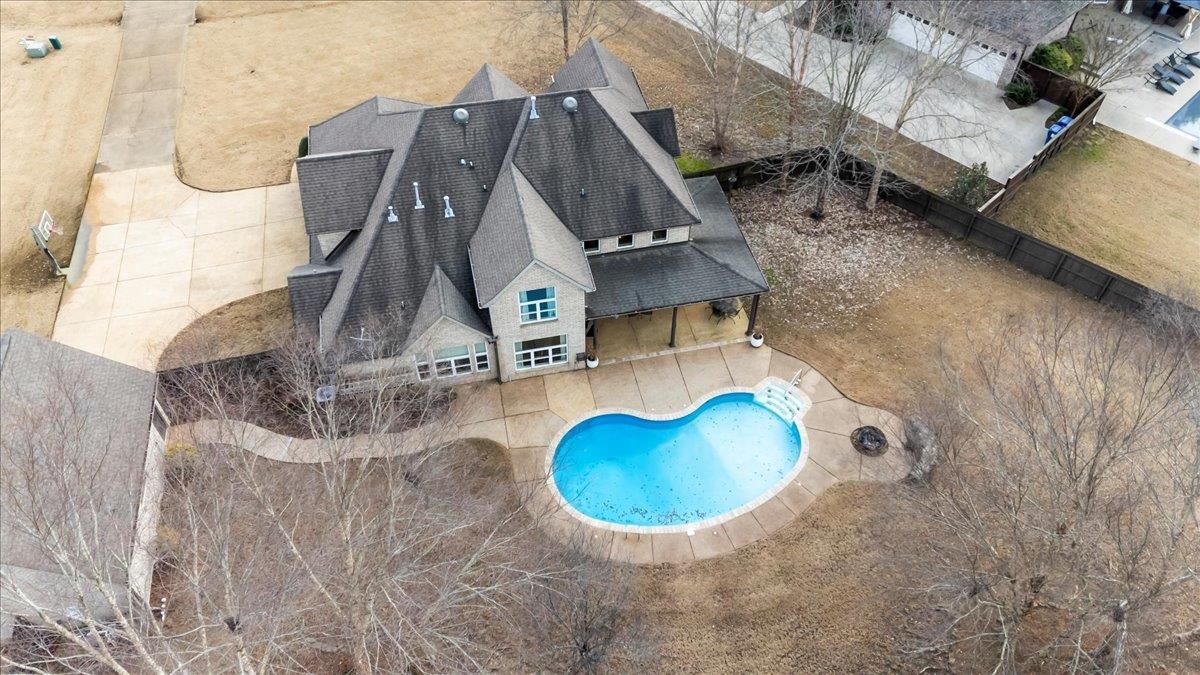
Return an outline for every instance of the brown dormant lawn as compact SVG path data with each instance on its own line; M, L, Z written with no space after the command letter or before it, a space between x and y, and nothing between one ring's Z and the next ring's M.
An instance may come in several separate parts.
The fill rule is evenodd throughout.
M64 282L50 273L48 261L32 242L28 227L36 222L43 209L48 210L65 232L52 238L52 249L63 265L69 262L97 153L120 46L121 2L5 2L0 7L0 135L0 329L15 325L41 335L50 336ZM37 60L28 58L16 41L27 34L43 39L53 32L63 40L64 49Z
M1086 132L1076 143L1047 162L999 213L997 219L1167 294L1200 298L1200 212L1196 196L1200 195L1200 166L1099 124Z

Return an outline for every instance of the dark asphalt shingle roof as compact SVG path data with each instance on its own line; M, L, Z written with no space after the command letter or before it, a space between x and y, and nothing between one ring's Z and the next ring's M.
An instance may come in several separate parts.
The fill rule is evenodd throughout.
M452 100L453 104L511 98L521 98L528 96L527 92L500 71L489 64L484 64Z
M968 0L956 14L955 21L973 24L999 35L1010 38L1022 45L1032 45L1037 43L1053 29L1069 17L1087 6L1089 0ZM897 8L908 10L925 19L933 19L934 12L925 11L923 16L922 9L928 10L928 0L902 0L896 3Z
M481 320L475 308L470 305L449 279L440 266L435 266L421 302L411 322L411 328L409 332L409 343L421 336L442 317L451 319L486 336L489 331Z
M692 241L643 248L591 257L590 262L597 290L587 296L587 315L591 318L613 316L723 298L757 294L768 291L767 284L740 229L733 217L719 183L714 176L686 181L701 211L702 223L692 226Z
M60 585L60 590L45 589L50 597L61 594L66 604L75 604L73 591L60 566L23 525L34 504L38 526L64 527L76 513L89 528L95 516L95 530L86 534L99 565L112 558L104 579L122 583L126 573L117 560L127 560L134 540L156 383L154 374L15 329L7 329L0 338L0 565L8 571L34 570L22 576Z
M310 128L310 152L299 172L306 219L311 216L310 261L320 269L288 278L297 323L319 324L324 348L375 314L427 319L422 312L432 279L447 284L473 309L487 303L525 268L536 262L590 291L596 284L579 241L685 225L704 229L697 200L677 170L671 152L643 124L673 136L667 117L640 120L633 115L647 112L633 72L592 39L560 71L551 92L537 97L538 118L531 120L532 98L499 98L517 93L513 83L489 65L481 69L451 105L434 107L375 98ZM693 267L707 264L707 248L688 245ZM455 123L451 113L460 106L470 113L467 125ZM577 111L569 114L561 104L569 94L579 102ZM401 341L413 338L411 323L397 327ZM424 208L416 210L413 183L417 183ZM447 195L455 217L443 216ZM400 221L385 222L390 205ZM564 90L571 83L593 88ZM477 325L487 321L477 313Z

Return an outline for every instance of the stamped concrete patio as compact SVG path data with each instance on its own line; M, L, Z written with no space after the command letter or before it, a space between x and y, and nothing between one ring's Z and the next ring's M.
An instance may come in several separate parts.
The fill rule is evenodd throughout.
M906 475L908 467L901 450L902 423L891 413L850 401L816 370L797 358L768 347L753 349L746 342L606 365L598 368L524 379L502 384L491 382L463 386L453 408L463 437L486 437L508 448L516 482L529 491L532 505L540 512L549 512L548 525L567 534L584 527L611 558L639 564L687 562L723 554L769 535L799 515L829 486L841 480L896 481ZM725 523L688 534L630 534L590 528L561 509L547 487L544 467L549 442L560 429L597 408L627 408L652 413L674 412L716 390L733 386L752 387L769 375L789 380L798 372L803 373L798 385L814 402L804 419L810 443L808 460L796 480L760 506ZM875 425L886 432L891 449L883 457L869 458L854 451L848 437L857 426Z

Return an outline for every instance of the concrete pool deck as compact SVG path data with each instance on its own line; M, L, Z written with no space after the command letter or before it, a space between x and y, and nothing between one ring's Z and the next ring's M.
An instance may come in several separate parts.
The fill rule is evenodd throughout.
M902 450L902 423L894 414L846 399L823 375L799 359L766 346L758 349L740 343L606 365L597 368L523 379L507 383L486 382L462 386L453 409L463 437L488 438L507 448L515 479L538 515L544 515L548 527L566 536L588 534L610 558L636 564L683 563L724 554L770 535L800 514L833 483L850 480L895 481L904 478L909 468ZM588 526L562 508L548 486L545 467L551 441L567 424L599 408L625 408L656 414L675 412L718 390L733 387L753 387L769 375L788 381L798 372L803 373L798 384L814 403L804 418L810 443L808 460L796 478L756 508L717 525L684 533L654 534L624 533ZM888 435L890 450L878 459L861 455L850 446L849 433L863 424L877 426Z

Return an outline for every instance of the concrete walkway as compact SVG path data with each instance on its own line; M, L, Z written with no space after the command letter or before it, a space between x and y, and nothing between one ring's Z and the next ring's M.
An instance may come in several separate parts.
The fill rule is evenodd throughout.
M182 92L183 54L188 26L194 21L195 2L127 1L122 24L122 49L95 172L90 187L71 269L55 322L53 340L152 371L168 341L199 316L229 302L286 285L287 271L308 258L297 184L292 183L223 193L202 192L180 182L173 173L175 126Z
M904 136L943 154L964 165L987 162L990 177L1001 182L1026 163L1043 144L1045 132L1044 121L1057 107L1044 100L1025 108L1009 110L1002 100L1002 91L991 83L962 71L961 76L943 82L941 89L928 92L901 131ZM864 89L872 89L868 101L858 112L889 128L894 124L904 92L908 70L907 48L890 40L884 40L866 75ZM764 26L749 53L750 57L765 67L782 74L787 73L785 51L787 40L780 8L758 14ZM829 96L830 88L825 72L830 65L831 42L823 36L815 35L805 86L822 95ZM682 21L670 3L660 0L640 0L644 6L682 25ZM696 0L683 6L697 11L706 0Z
M515 479L533 514L552 531L567 537L584 530L611 558L639 564L688 562L725 553L763 538L792 521L834 483L851 480L896 481L907 475L909 464L902 449L902 423L888 412L849 400L820 373L801 360L766 346L758 349L740 343L498 384L493 381L460 386L447 424L374 439L354 438L337 441L293 439L244 422L202 422L172 426L169 441L240 447L270 460L302 463L401 455L449 438L484 438L507 448ZM770 375L787 381L800 372L799 386L814 404L804 417L810 455L795 479L746 514L688 533L650 534L623 533L584 524L563 508L548 486L546 471L550 440L573 421L602 408L625 408L651 413L674 413L719 390L733 386L752 387ZM886 433L891 448L881 457L866 457L853 450L848 437L855 427L874 425Z

